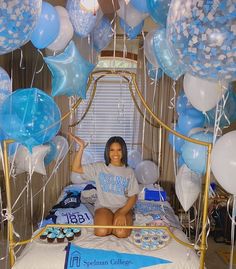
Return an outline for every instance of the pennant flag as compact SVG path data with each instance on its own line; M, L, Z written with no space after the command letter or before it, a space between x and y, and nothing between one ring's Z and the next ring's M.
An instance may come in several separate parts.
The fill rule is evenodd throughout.
M85 269L91 268L96 269L94 268L109 269L136 269L154 265L162 264L171 263L170 261L150 256L135 254L120 253L115 251L113 251L94 249L84 248L68 243L66 256L65 265L64 269L82 269L87 268Z

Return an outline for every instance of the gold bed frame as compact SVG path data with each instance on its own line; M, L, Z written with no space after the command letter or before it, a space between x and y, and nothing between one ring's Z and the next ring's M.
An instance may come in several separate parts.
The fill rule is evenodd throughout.
M139 97L143 106L144 106L146 110L160 126L178 137L190 142L207 147L207 156L206 167L203 208L202 221L202 229L200 247L193 244L187 243L179 239L166 227L159 226L155 227L141 226L122 226L125 229L141 229L139 228L148 229L165 229L171 237L179 243L187 247L200 251L200 269L204 269L204 264L207 246L206 244L207 226L208 204L208 196L210 180L210 161L212 148L212 144L187 137L173 130L158 118L152 111L146 102L138 87L135 73L127 71L111 70L110 71L104 70L94 71L90 76L87 86L87 91L94 80L94 88L87 108L80 121L68 126L73 127L79 123L85 116L91 105L96 89L98 81L105 76L114 75L118 75L125 79L128 82L130 91L134 102L139 112L143 115L136 102L132 90L132 83L134 86L135 90ZM110 226L86 225L61 225L63 224L48 225L45 227L37 234L28 240L16 242L14 241L13 226L11 219L8 219L7 228L8 234L10 265L12 267L15 262L14 247L31 242L38 237L49 227L67 227L94 228L121 228L121 226ZM7 211L10 217L12 213L11 196L9 165L8 154L7 150L8 144L14 142L13 140L5 140L3 143L4 166L5 174L6 197L7 203ZM78 99L69 112L60 119L63 120L76 110L82 100ZM97 79L92 78L96 75Z

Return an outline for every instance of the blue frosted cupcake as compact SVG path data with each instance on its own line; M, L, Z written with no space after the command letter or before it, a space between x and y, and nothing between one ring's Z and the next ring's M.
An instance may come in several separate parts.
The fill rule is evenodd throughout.
M47 242L49 243L53 243L54 242L56 238L56 234L52 233L49 233L47 236Z
M61 232L58 234L57 235L57 242L59 243L63 243L65 240L65 234Z
M68 241L72 241L74 238L74 233L70 231L66 233L65 236Z

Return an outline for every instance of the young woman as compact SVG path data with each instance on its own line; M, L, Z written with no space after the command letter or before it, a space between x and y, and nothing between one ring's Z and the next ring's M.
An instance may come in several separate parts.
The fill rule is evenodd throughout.
M139 191L138 184L133 171L127 164L127 149L125 141L120 137L116 136L111 138L107 141L104 153L105 163L100 162L83 166L82 166L81 162L85 144L81 138L75 136L70 133L71 138L78 143L80 147L73 162L72 171L80 174L82 179L87 180L93 180L96 182L97 194L97 200L95 204L95 210L94 225L102 225L129 226L133 224L133 215L132 209L136 202ZM118 229L96 228L94 232L96 236L104 236L112 234L120 238L124 238L129 236L131 232L131 229Z

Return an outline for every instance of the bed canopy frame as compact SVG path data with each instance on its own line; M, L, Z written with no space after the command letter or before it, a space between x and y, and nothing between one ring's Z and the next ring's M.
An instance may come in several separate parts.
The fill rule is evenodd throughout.
M201 240L200 245L198 245L187 243L179 239L166 227L158 226L159 227L137 226L123 226L124 229L153 229L153 228L166 230L172 238L181 244L188 247L200 251L200 268L204 269L204 263L206 254L207 244L206 240L207 234L208 199L210 180L210 161L212 148L212 144L187 137L173 130L160 119L153 112L145 100L138 86L135 73L129 71L111 70L99 70L92 73L89 78L87 86L87 91L94 80L94 87L86 110L80 120L68 126L71 128L78 124L85 116L90 107L95 94L98 81L105 76L117 75L123 78L128 83L132 98L139 112L143 115L135 99L132 88L132 84L136 92L141 102L141 103L149 114L154 119L156 123L160 125L160 129L163 128L169 132L189 142L203 146L207 148L207 152L206 169L203 202L201 233ZM6 192L7 212L8 216L7 220L7 224L9 248L10 266L12 267L15 262L14 248L17 246L26 244L37 238L49 227L67 227L94 228L98 227L109 228L120 228L120 226L106 226L84 225L70 225L60 224L48 225L45 227L38 233L31 238L27 240L16 242L14 239L14 232L12 216L11 191L10 182L10 173L8 155L8 144L15 142L12 140L5 140L3 143L3 150ZM82 99L80 97L68 112L60 119L63 120L73 113L81 103Z

